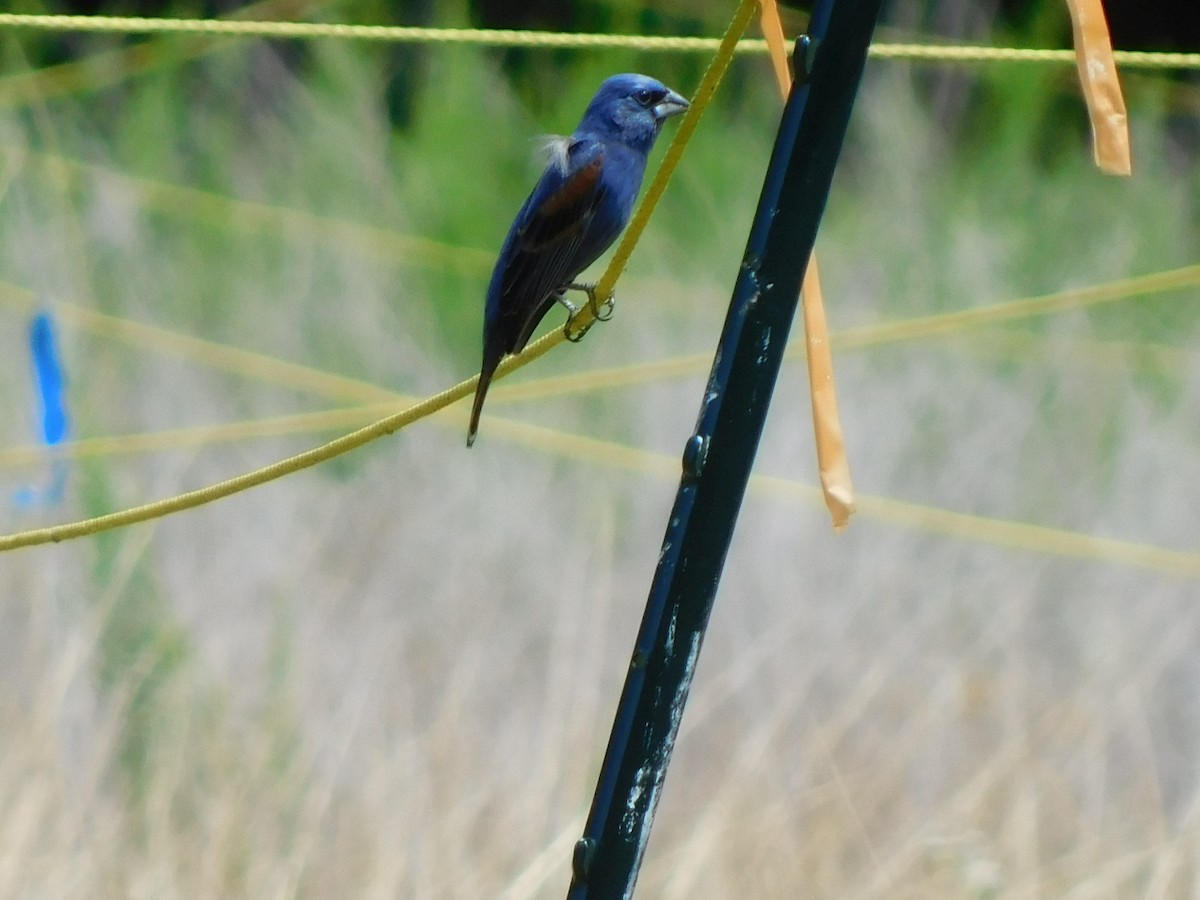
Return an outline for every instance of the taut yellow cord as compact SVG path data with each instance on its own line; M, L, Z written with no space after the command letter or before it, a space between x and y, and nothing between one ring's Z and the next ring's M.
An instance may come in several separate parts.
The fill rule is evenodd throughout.
M84 520L0 536L0 552L52 542L59 542L158 518L218 500L324 462L421 419L474 392L478 377L473 377L397 413L313 449L213 485L121 511ZM738 42L755 9L755 0L741 0L740 4L654 178L597 287L599 297L608 298L683 153L685 147L724 74ZM526 348L520 355L507 358L496 371L497 379L545 354L564 339L563 330L556 330ZM585 328L593 317L585 305L578 324ZM1 25L12 16L0 16Z

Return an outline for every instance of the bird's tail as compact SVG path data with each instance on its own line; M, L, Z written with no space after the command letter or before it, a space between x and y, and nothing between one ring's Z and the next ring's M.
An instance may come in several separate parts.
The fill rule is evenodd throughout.
M503 355L486 346L480 374L476 389L470 420L467 438L467 447L471 447L475 440L483 404L494 373Z

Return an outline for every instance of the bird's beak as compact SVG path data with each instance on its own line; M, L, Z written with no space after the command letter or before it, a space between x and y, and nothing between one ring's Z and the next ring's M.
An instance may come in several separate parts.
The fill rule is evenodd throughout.
M660 121L671 116L682 112L688 108L690 104L683 96L672 90L668 90L667 95L657 104L653 108L654 117Z

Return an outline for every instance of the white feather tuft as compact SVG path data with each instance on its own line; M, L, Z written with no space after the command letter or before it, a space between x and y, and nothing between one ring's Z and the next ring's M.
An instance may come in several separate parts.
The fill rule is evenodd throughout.
M562 175L567 174L569 163L569 155L570 137L559 135L543 135L538 153L545 159L545 163L555 165Z

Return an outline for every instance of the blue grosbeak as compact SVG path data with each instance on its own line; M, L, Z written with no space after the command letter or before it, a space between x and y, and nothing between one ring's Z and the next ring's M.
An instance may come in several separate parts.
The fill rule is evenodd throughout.
M656 80L640 74L620 74L607 79L593 97L577 129L568 137L550 139L547 167L513 223L504 242L488 288L484 316L482 365L469 426L467 445L473 445L484 400L494 372L504 355L520 352L543 317L557 303L563 303L573 316L576 308L563 297L569 287L590 291L589 287L574 285L574 279L610 246L627 224L641 185L648 155L665 119L688 108L686 99Z

